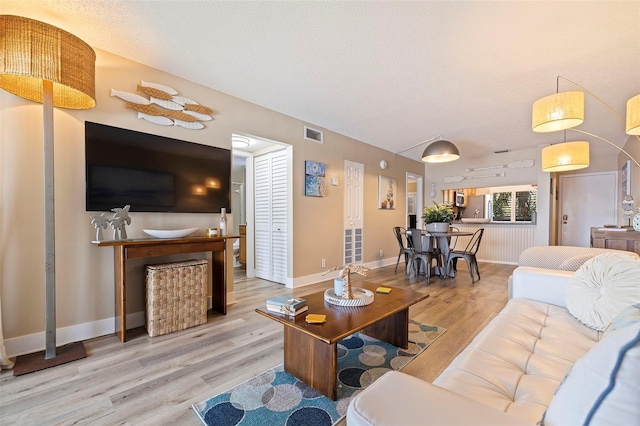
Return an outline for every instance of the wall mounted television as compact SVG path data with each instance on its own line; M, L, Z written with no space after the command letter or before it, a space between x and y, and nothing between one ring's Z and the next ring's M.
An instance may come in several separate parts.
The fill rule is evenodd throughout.
M230 211L231 150L204 145L90 122L85 122L86 211L109 211L113 208L129 205L132 212L158 212L219 213L222 207Z

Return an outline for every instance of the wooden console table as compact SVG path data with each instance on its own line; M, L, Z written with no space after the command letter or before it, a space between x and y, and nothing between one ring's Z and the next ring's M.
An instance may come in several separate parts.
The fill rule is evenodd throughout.
M591 243L592 247L601 248L614 249L634 252L640 254L640 232L632 230L608 230L605 228L595 228L591 228Z
M226 286L226 240L238 238L238 236L226 236L224 237L190 237L175 239L136 239L105 241L95 243L98 247L110 246L114 247L115 285L115 303L116 333L122 342L126 342L126 261L130 259L188 253L206 252L210 251L212 255L212 309L226 316L227 295Z

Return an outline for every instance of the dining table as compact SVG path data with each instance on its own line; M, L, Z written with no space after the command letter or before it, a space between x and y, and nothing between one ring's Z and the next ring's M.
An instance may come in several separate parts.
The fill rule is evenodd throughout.
M473 232L463 231L432 232L422 230L422 236L433 236L435 239L435 246L441 259L440 266L436 266L434 269L434 274L444 277L449 277L453 278L455 275L455 271L449 269L449 265L446 260L450 251L450 242L453 237L462 237L473 236ZM422 238L423 250L429 250L430 243L428 238Z

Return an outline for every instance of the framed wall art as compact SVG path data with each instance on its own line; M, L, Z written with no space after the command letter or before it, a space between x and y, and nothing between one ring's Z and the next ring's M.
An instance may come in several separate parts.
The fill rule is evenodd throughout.
M622 196L631 195L631 160L627 160L623 165L621 169L621 179L620 177L621 182Z
M313 161L305 161L305 196L323 197L326 195L325 178L325 164Z
M396 203L396 179L390 177L379 175L379 184L378 205L378 209L394 210Z

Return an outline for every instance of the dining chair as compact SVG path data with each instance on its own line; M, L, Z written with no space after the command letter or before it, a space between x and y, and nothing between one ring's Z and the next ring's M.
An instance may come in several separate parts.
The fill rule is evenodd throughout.
M454 250L458 240L458 236L451 236L453 237L448 237L449 249L450 250ZM458 228L454 226L450 226L450 232L460 232L459 228Z
M401 256L404 254L405 258L405 270L407 270L407 266L409 259L411 255L411 249L407 246L405 246L404 241L407 237L402 237L406 233L406 229L402 227L394 227L393 230L395 236L398 242L399 248L399 252L395 270L397 274L397 270Z
M473 284L475 281L473 270L475 270L479 281L480 275L476 257L484 231L484 228L480 228L475 232L464 250L450 250L447 256L446 265L449 271L452 265L454 272L457 268L457 261L459 258L466 260L470 274Z
M416 271L416 276L420 275L421 265L424 260L425 268L425 272L427 283L429 283L432 270L432 263L435 258L438 266L441 266L440 258L434 248L434 242L435 238L427 231L422 231L415 228L411 228L406 231L408 245L411 251L409 262L409 268L407 274L410 275L410 273L414 268Z

